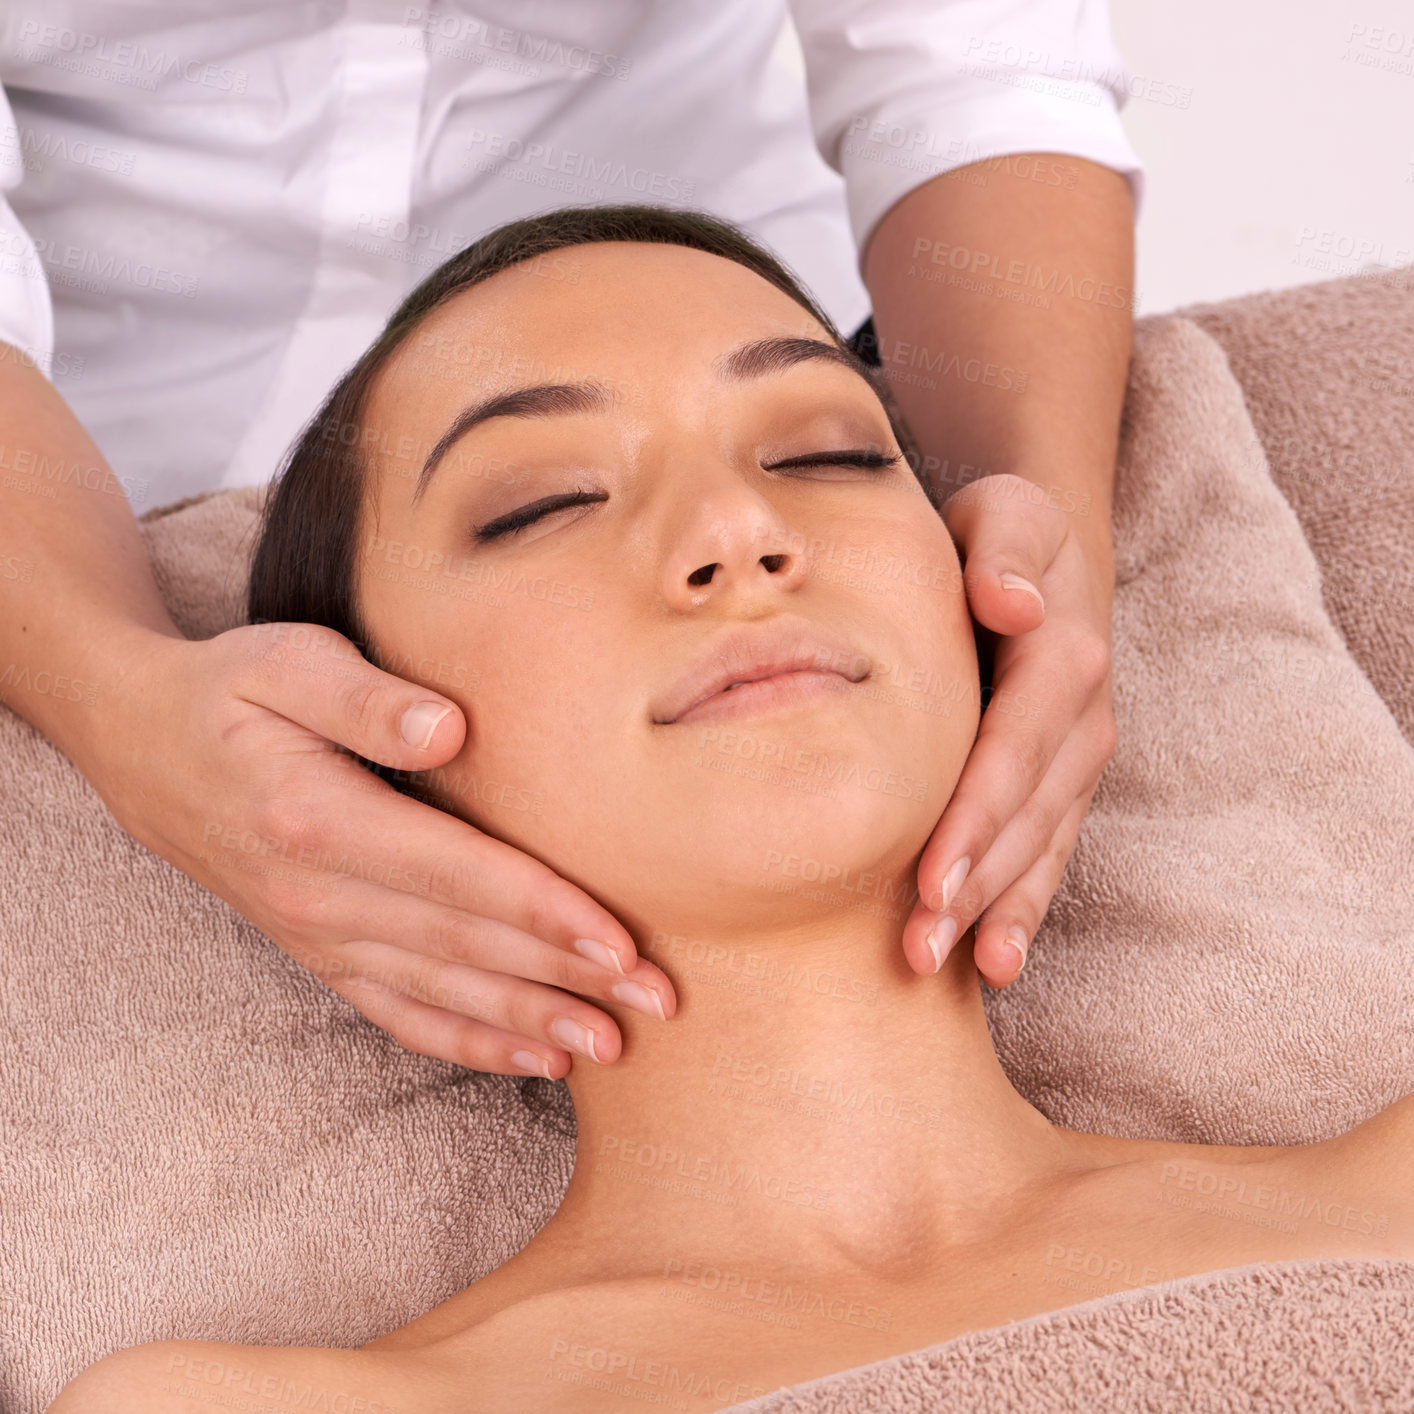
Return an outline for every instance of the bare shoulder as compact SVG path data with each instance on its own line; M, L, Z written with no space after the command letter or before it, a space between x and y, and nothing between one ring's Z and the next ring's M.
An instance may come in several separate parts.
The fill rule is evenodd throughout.
M664 1278L655 1275L594 1279L531 1293L478 1320L474 1326L422 1349L421 1356L436 1356L479 1401L467 1408L534 1414L621 1414L660 1404L691 1414L702 1414L765 1395L775 1388L861 1361L840 1358L842 1337L833 1332L783 1341L781 1327L743 1320L734 1303L724 1301L685 1310L682 1303L664 1292ZM799 1370L788 1367L802 1359L807 1363Z
M1310 1162L1336 1185L1345 1185L1369 1195L1381 1208L1406 1250L1398 1254L1414 1259L1414 1094L1410 1094L1343 1134L1310 1148Z
M1244 1146L1144 1142L1140 1145L1110 1146L1109 1153L1128 1155L1088 1174L1079 1186L1075 1212L1065 1219L1069 1229L1105 1251L1125 1241L1152 1249L1144 1260L1176 1275L1256 1262L1313 1258L1391 1258L1414 1261L1414 1096L1408 1096L1342 1134L1311 1144Z
M1402 1152L1406 1159L1414 1152L1414 1091L1335 1139L1325 1142L1335 1145L1351 1141L1360 1146L1384 1148L1390 1157Z
M308 1347L273 1347L176 1340L150 1343L118 1351L89 1366L65 1386L46 1414L211 1414L212 1404L256 1408L274 1414L313 1409L357 1410L362 1414L462 1414L466 1405L455 1403L434 1362L419 1366L395 1353Z
M1277 1152L1263 1164L1270 1211L1309 1241L1332 1255L1387 1257L1414 1260L1414 1094L1383 1109L1346 1132L1315 1144L1291 1146Z

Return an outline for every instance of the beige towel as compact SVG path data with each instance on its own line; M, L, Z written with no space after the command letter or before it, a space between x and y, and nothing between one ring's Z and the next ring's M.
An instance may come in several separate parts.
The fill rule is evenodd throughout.
M1329 615L1410 740L1414 742L1414 541L1411 537L1411 500L1414 496L1414 267L1194 308L1189 315L1221 344L1245 393L1249 413L1269 459L1273 480L1296 512L1321 569L1324 601Z
M1270 477L1238 387L1218 346L1186 319L1159 319L1138 329L1113 515L1117 579L1114 613L1116 753L1100 782L1069 869L1017 983L984 996L999 1055L1020 1090L1059 1124L1100 1133L1233 1144L1314 1142L1344 1132L1414 1089L1414 749L1323 609L1321 572L1299 520ZM1403 500L1349 501L1342 549L1357 548L1361 533L1414 543L1414 468L1408 469ZM1325 390L1319 365L1303 395L1309 409L1326 397L1338 419L1340 385ZM1388 677L1414 698L1414 644L1405 662L1389 662ZM1414 300L1404 293L1402 338L1409 347ZM1308 358L1310 345L1293 337L1292 357ZM1392 308L1371 339L1399 323ZM1359 622L1384 622L1378 607Z
M1019 983L985 998L1001 1058L1018 1089L1056 1121L1102 1132L1227 1143L1306 1142L1344 1131L1414 1088L1410 819L1414 814L1414 752L1398 725L1410 722L1414 650L1365 592L1384 552L1414 539L1411 483L1336 506L1308 473L1329 446L1408 460L1409 402L1378 387L1414 361L1414 300L1352 280L1199 312L1232 349L1261 429L1293 427L1302 461L1279 460L1275 483L1221 350L1190 321L1144 320L1137 342L1117 491L1116 692L1121 741L1090 812L1075 860ZM353 1347L413 1318L514 1254L555 1209L573 1163L573 1117L563 1085L480 1075L404 1051L213 896L121 833L81 776L25 722L0 709L0 850L0 1411L37 1414L76 1371L111 1350L166 1337ZM769 1408L1261 1409L1260 1389L1274 1408L1409 1409L1410 1263L1272 1263L1110 1297L801 1387ZM143 528L165 597L185 632L203 637L238 622L255 493L234 491L149 516ZM1323 608L1323 587L1351 650Z
M1405 1414L1414 1407L1414 1362L1398 1350L1414 1327L1414 1262L1307 1261L1249 1265L1116 1294L779 1391L721 1411L727 1414L1064 1414L1345 1414L1351 1411Z

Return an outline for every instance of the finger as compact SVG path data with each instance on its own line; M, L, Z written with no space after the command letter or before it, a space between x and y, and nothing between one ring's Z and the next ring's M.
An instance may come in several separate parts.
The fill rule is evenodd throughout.
M972 924L1047 851L1078 799L1083 807L1091 799L1103 767L1089 748L1092 735L1088 722L1081 724L1061 749L1038 790L1012 817L950 904L948 912L957 920L959 933Z
M352 874L387 885L399 901L412 892L479 916L498 919L568 952L588 957L619 977L633 972L640 961L633 938L607 909L540 861L449 813L398 792L346 756L332 754L316 769L303 768L294 780L271 783L255 829L227 831L219 820L206 824L211 855L222 852L239 864L249 862L236 856L258 854L262 859L309 871L312 882ZM271 909L292 931L300 920L273 901ZM305 891L296 889L289 905L299 908L306 900ZM339 791L348 792L341 809Z
M1068 523L1062 510L1033 500L1045 494L1034 483L1009 473L980 478L952 495L942 508L943 519L963 554L963 581L972 615L987 628L1007 635L1030 631L1045 620L1046 604L1041 587L1068 536Z
M622 1039L615 1019L579 998L517 975L428 958L382 942L358 939L337 948L337 962L345 971L339 982L378 987L474 1019L545 1047L561 1047L597 1064L611 1064L622 1052Z
M626 1006L656 1020L667 1020L676 1010L675 992L668 977L652 962L639 958L630 974L623 975L494 918L482 916L429 899L350 879L337 901L322 889L304 905L300 915L304 928L315 935L337 936L340 957L345 953L347 932L356 927L358 937L394 946L410 964L440 962L516 978ZM503 1013L493 1018L474 1008L467 1013L518 1030L515 1018ZM575 1011L588 1023L600 1017L587 1002L578 1002Z
M905 955L924 964L923 971L936 970L960 937L1001 894L1025 874L1046 853L1079 801L1079 814L1082 818L1103 768L1090 744L1097 729L1085 723L1067 740L1037 791L1016 811L976 867L970 869L962 885L952 892L947 909L937 911L926 906L927 893L921 892L905 930ZM1047 894L1026 934L1029 940L1050 899Z
M366 758L395 769L418 770L447 762L460 750L465 738L465 718L454 702L426 688L383 671L366 660L351 641L333 630L312 624L274 623L248 626L240 630L245 657L235 683L240 696Z
M992 987L1002 989L1015 980L1024 966L1029 948L1050 905L1077 844L1079 834L1093 791L1074 801L1051 842L1034 863L983 912L976 924L973 955L978 971Z
M387 1032L406 1049L482 1072L520 1075L533 1074L549 1079L561 1079L571 1067L571 1057L563 1049L536 1044L477 1020L356 979L346 979L331 986L372 1023Z
M998 650L999 673L974 744L952 796L919 860L918 879L921 898L933 911L943 912L964 886L970 871L985 857L1008 822L1036 792L1060 750L1077 731L1087 705L1099 695L1105 710L1081 736L1081 751L1093 764L1096 779L1113 748L1113 724L1104 687L1109 677L1109 645L1088 625L1053 622L1043 629L1044 636L1010 640Z

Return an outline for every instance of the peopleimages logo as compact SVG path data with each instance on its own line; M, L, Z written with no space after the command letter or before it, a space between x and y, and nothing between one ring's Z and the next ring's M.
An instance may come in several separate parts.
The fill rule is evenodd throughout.
M23 165L28 171L43 171L48 161L67 162L121 175L131 175L136 161L135 154L80 138L70 138L63 134L10 124L0 128L0 162L9 165Z
M482 155L464 164L477 170L507 175L507 164L516 164L595 185L601 193L605 187L620 187L667 200L691 200L695 189L695 183L675 174L639 167L632 167L617 158L596 156L584 151L560 148L551 143L522 139L512 134L474 128L467 139L468 149L482 149Z
M403 26L416 29L422 36L422 47L447 57L474 58L481 51L616 79L627 79L631 62L628 58L503 26L495 26L471 17L440 13L419 7L408 7L404 15Z
M1036 80L1049 79L1064 85L1086 85L1124 91L1128 96L1181 109L1189 109L1193 96L1192 87L1129 73L1124 64L1097 65L1092 59L1082 56L1056 55L1046 50L996 38L973 35L968 41L960 73L1022 87L1037 87ZM1070 91L1052 88L1051 93L1092 105L1101 101L1098 93L1083 88Z
M158 78L172 78L229 93L245 93L250 78L247 72L196 59L189 59L166 49L153 50L134 41L113 41L107 36L27 19L21 26L16 56L24 63L42 63L146 89L154 89Z

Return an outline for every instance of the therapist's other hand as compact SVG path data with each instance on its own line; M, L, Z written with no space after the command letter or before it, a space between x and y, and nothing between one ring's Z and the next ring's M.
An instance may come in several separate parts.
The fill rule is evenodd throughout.
M1113 572L1093 566L1062 510L1045 503L1045 493L1024 478L1005 474L978 478L945 501L941 513L964 561L963 581L972 616L996 635L992 691L957 788L921 856L918 872L919 899L905 927L905 954L915 971L930 974L975 921L974 959L980 975L995 988L1014 981L1075 847L1082 819L1115 746L1110 643Z
M290 955L408 1049L486 1072L564 1076L575 1058L613 1062L621 1052L621 1033L611 1016L572 992L635 1008L654 1018L672 1016L676 1003L668 977L638 954L630 935L604 907L534 858L452 816L395 791L338 746L399 771L423 771L451 761L463 745L466 721L453 702L372 666L347 638L319 625L264 624L240 627L203 641L156 636L126 674L95 782L117 821L138 840L234 906Z

